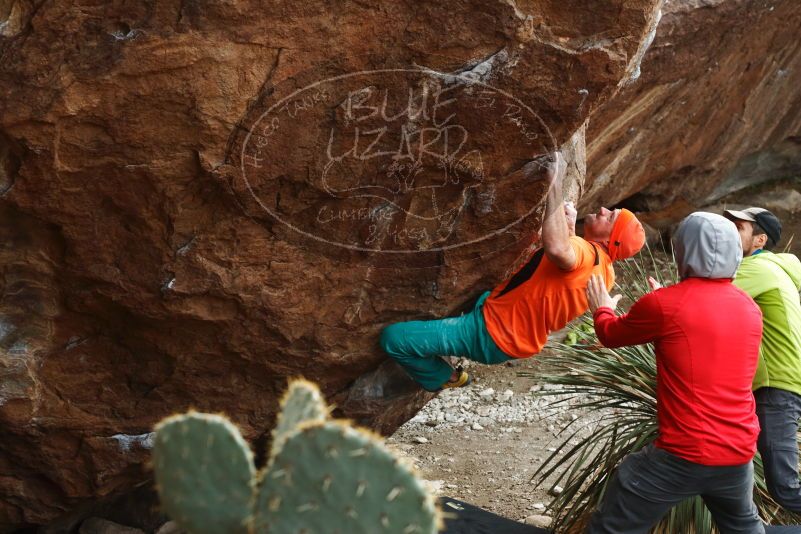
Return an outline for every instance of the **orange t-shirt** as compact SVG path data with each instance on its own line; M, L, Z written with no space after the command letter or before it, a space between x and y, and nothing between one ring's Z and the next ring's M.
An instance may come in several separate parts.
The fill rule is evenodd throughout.
M574 236L569 239L576 255L576 265L572 271L563 271L548 259L541 247L529 261L508 280L496 287L483 304L483 313L487 329L491 337L502 351L512 357L525 358L539 353L546 342L549 333L560 329L588 309L586 287L592 274L602 274L608 289L614 284L614 272L611 259L602 246Z

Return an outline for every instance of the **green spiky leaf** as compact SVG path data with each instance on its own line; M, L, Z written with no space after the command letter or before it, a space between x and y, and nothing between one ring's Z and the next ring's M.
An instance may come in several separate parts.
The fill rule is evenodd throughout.
M356 534L432 534L438 530L439 513L431 496L411 470L402 464L370 433L353 428L342 422L331 421L307 426L287 439L282 449L261 476L255 510L254 531L258 533L333 532Z
M153 450L153 463L156 481L162 505L167 514L185 530L194 534L246 533L252 495L255 470L251 451L237 428L222 416L191 412L184 415L171 416L157 426Z

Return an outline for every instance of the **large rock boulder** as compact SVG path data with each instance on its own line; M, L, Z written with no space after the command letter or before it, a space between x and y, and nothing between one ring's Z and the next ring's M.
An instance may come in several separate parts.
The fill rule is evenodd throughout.
M656 21L659 0L558 1L554 0L418 2L259 2L254 0L131 2L0 0L0 362L0 528L44 523L83 502L123 492L144 480L153 424L169 413L190 408L227 412L249 438L263 443L287 377L301 375L318 382L345 414L387 433L413 414L426 398L385 361L376 344L379 330L390 321L456 314L484 289L493 285L531 245L546 187L541 180L526 180L518 169L528 160L562 145L569 147L574 191L583 175L583 123L637 69Z
M801 41L797 38L801 22L801 5L795 0L754 1L750 0L667 0L655 39L643 62L641 78L622 90L593 116L588 127L588 184L580 206L583 210L620 203L646 213L650 223L658 226L670 224L695 209L718 201L729 193L765 181L801 174Z

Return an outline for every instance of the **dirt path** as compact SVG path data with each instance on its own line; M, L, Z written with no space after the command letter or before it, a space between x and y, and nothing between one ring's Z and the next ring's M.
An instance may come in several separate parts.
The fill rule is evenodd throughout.
M575 417L568 413L549 413L544 400L534 395L538 387L533 379L518 376L519 371L532 369L533 360L522 360L513 365L485 366L476 364L469 367L474 382L466 388L445 391L427 405L418 415L403 426L388 440L388 444L414 461L424 478L431 481L438 493L469 502L511 519L522 520L531 515L547 515L546 507L552 498L548 493L553 481L538 488L531 480L533 474L559 443L554 435Z

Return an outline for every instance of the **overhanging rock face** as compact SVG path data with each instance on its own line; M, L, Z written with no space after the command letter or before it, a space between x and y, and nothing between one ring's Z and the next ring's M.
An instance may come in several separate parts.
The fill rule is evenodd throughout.
M454 314L493 284L527 251L538 224L545 184L522 177L519 168L533 157L568 143L573 184L583 179L583 122L636 70L658 10L658 0L554 1L346 2L333 5L321 2L52 2L13 0L0 2L0 244L0 426L0 525L42 524L86 501L125 491L147 478L145 467L153 424L167 414L189 408L227 412L252 440L264 436L287 378L301 375L320 383L327 397L336 399L344 414L388 433L412 414L426 398L383 362L376 340L381 327L392 321Z
M644 59L641 78L623 89L593 116L588 127L588 188L580 206L584 209L623 202L628 206L648 213L648 221L656 225L667 224L736 190L768 180L801 174L801 45L797 35L801 22L801 5L793 0L749 1L672 1L666 2L655 39Z

